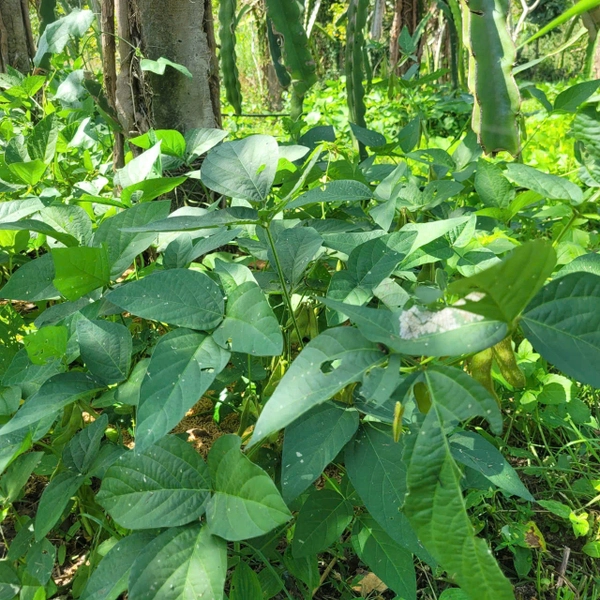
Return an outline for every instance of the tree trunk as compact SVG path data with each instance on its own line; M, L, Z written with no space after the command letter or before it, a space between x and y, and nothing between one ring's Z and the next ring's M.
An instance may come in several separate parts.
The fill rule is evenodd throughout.
M401 70L396 67L400 57L399 52L399 35L405 25L412 36L423 16L423 2L420 0L395 0L394 14L390 34L390 66L400 72Z
M211 0L117 0L116 8L118 24L120 63L120 71L117 83L117 104L124 129L127 133L143 132L152 127L159 129L176 129L182 132L197 127L219 127L221 123L218 72L216 57ZM154 61L162 57L184 66L193 74L191 79L168 65L163 76L141 71L137 57L131 46L139 48L144 57Z
M13 67L23 73L29 72L31 67L31 60L35 53L35 45L33 39L29 17L28 6L26 0L0 0L0 72L6 72L8 66Z

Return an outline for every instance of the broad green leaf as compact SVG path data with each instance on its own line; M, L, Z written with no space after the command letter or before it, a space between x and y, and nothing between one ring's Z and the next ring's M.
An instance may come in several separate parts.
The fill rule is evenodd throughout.
M182 268L186 268L191 261L187 259L193 250L193 241L191 235L187 233L182 233L169 243L163 254L163 266L165 269Z
M359 381L368 370L385 360L386 356L375 344L368 341L354 328L341 327L325 331L309 343L295 360L280 382L277 388L263 409L256 424L251 444L256 444L273 433L287 426L312 408L331 398L348 384Z
M43 453L37 452L29 452L18 457L8 468L0 480L0 502L5 507L15 502L18 498L22 490L27 483L34 470L38 465L43 456Z
M322 239L315 229L308 227L294 227L296 228L285 229L275 236L275 247L280 265L286 282L292 290L300 282L309 263L314 259L322 244ZM267 254L272 267L276 269L276 260L270 247Z
M66 353L69 332L67 327L63 326L47 326L30 335L26 336L23 340L29 358L33 364L43 365L49 361L57 358L62 359Z
M264 135L254 135L243 139L224 143L212 149L207 155L202 164L201 177L203 183L209 188L227 197L240 198L253 202L265 202L274 180L277 168L279 151L276 140L272 137Z
M416 574L412 554L389 536L381 525L367 515L363 515L356 523L352 533L352 546L361 560L389 587L402 598L412 599L416 597Z
M281 354L283 347L283 337L279 323L262 290L256 283L247 282L234 289L228 297L225 319L213 333L213 337L216 343L235 352L245 353L257 356L277 356Z
M131 265L136 256L140 254L150 246L156 238L156 234L152 232L148 233L130 233L123 230L129 228L143 226L158 220L166 218L170 210L170 201L155 202L138 204L111 217L102 221L94 235L93 246L100 247L106 245L111 267L111 279L116 279Z
M496 486L511 495L515 495L530 501L535 500L521 481L515 471L496 448L482 436L470 431L457 432L450 437L450 445L452 456L459 462L479 472Z
M596 253L589 253L575 258L574 260L567 264L554 275L554 280L572 273L579 272L585 272L600 276L600 256Z
M5 222L0 224L0 230L13 231L33 231L55 239L68 247L74 246L78 246L78 240L71 235L58 231L47 223L36 219L23 219L18 222Z
M319 300L347 317L356 325L363 336L370 341L381 343L398 352L409 355L442 356L468 354L484 349L504 339L507 333L507 325L499 321L489 321L476 318L470 313L448 306L440 311L421 310L417 305L406 311L389 311L383 308L379 309L355 306L338 302L325 298Z
M419 430L406 438L405 460L407 465L407 479L408 493L405 500L404 511L421 541L433 556L473 600L514 600L512 587L499 568L486 542L474 536L472 524L466 510L460 483L460 472L452 456L446 434L462 421L477 416L486 418L496 433L501 430L502 420L497 403L483 387L459 369L438 365L427 369L421 376L429 389L431 407L425 416Z
M578 186L566 179L558 176L545 173L534 168L520 163L511 163L507 165L507 176L518 185L527 189L537 192L548 199L557 200L568 200L574 205L580 205L583 201L583 192Z
M84 209L79 206L73 205L63 205L61 206L52 206L44 208L40 213L40 217L46 223L58 231L69 235L76 239L79 245L88 245L92 236L92 222L89 216ZM65 244L68 246L74 244Z
M76 328L78 341L81 353L81 357L89 371L96 377L107 385L117 383L127 379L130 367L133 347L131 333L123 324L102 320L92 320L82 317L77 322Z
M553 281L543 288L533 299L524 312L521 324L526 337L544 358L567 375L595 387L600 387L600 372L597 367L600 360L600 277L591 273L575 272Z
M21 181L30 186L34 186L40 181L47 169L47 164L38 158L27 162L14 162L8 165L8 169L14 176L18 177Z
M39 159L48 164L53 160L55 154L59 131L57 122L54 114L50 114L37 123L27 138L27 146L29 154L32 159Z
M499 166L495 164L480 158L477 164L477 168L474 182L476 191L484 205L491 207L507 208L515 195L514 189L504 175Z
M119 525L128 529L151 529L163 527L174 527L192 522L204 513L210 486L208 470L203 460L190 444L175 436L167 436L144 452L128 451L106 472L96 499Z
M194 329L207 330L214 328L222 321L224 310L224 299L220 289L209 276L201 272L184 269L171 269L156 272L140 280L127 283L106 295L107 299L124 310L146 319Z
M69 404L101 388L101 384L90 376L81 372L73 371L66 373L60 373L47 380L34 395L27 399L12 419L0 429L0 437L27 427L55 414Z
M208 600L222 600L227 568L227 547L224 541L212 535L208 528L197 523L186 527L172 528L161 534L142 551L131 567L128 598L132 600L190 600L200 598Z
M109 283L110 279L110 271L108 253L106 247L99 248L81 247L57 248L52 250L55 272L54 286L67 299L73 301L90 292Z
M384 136L377 132L357 125L353 123L349 123L352 133L357 140L366 146L372 148L378 148L383 146L386 144L386 140Z
M229 595L229 600L248 600L252 598L263 599L263 593L260 581L257 575L251 567L246 562L241 561L236 568L232 577Z
M114 178L115 185L119 185L124 189L150 179L157 178L162 174L156 170L156 165L161 153L161 142L158 142L148 150L131 160L122 168L118 170Z
M71 37L80 37L84 35L94 21L94 13L90 10L73 9L69 14L51 23L46 27L39 40L36 54L34 58L34 65L39 66L46 54L61 53L69 41Z
M241 228L230 229L222 228L223 229L218 229L212 234L196 242L186 257L186 262L191 262L210 252L228 244L238 236L242 232Z
M9 561L5 560L0 560L0 600L13 600L18 595L21 588L21 582L16 572Z
M144 451L174 428L191 408L196 404L217 376L226 366L230 356L228 352L220 348L211 337L186 329L176 329L161 337L152 355L141 385L137 415L136 444L137 451Z
M404 126L400 131L397 138L399 146L404 153L410 152L417 147L421 137L421 121L420 117L415 117Z
M184 155L186 147L186 141L184 137L179 131L173 130L154 130L150 133L147 133L130 139L129 142L137 146L146 150L150 148L156 141L161 141L161 153L181 158Z
M106 429L108 425L108 414L103 414L91 424L87 426L77 433L69 442L63 452L63 463L69 469L73 469L85 474L89 469L96 458L100 449L100 445Z
M171 61L164 57L160 57L156 60L144 59L140 60L140 66L143 71L149 71L158 75L164 75L167 65L178 71L187 77L192 78L192 74L186 66Z
M292 544L292 554L298 558L318 554L329 547L338 540L352 519L354 513L352 504L336 491L331 489L313 490L303 505L297 517Z
M335 180L330 182L323 187L316 187L302 194L286 205L285 209L290 209L297 208L311 204L322 202L329 204L336 202L358 202L371 199L373 194L369 187L358 181L350 180Z
M0 223L9 222L15 222L23 218L27 217L44 208L44 204L37 198L33 197L30 197L19 200L3 201L0 205Z
M6 284L0 291L0 295L3 299L27 301L33 302L42 300L55 299L59 298L60 294L53 285L53 281L55 276L54 263L50 254L45 254L40 257L24 264L15 271Z
M132 406L138 406L140 397L141 386L151 359L145 358L136 363L127 381L117 387L114 398L117 402ZM162 341L168 334L161 338Z
M587 99L595 93L600 84L600 80L595 80L591 81L586 81L574 85L561 92L556 98L554 104L554 110L574 113Z
M229 133L220 129L208 128L199 128L186 131L184 135L186 143L186 162L189 164L199 157L207 152L223 140Z
M121 200L125 203L130 203L134 197L138 203L146 203L165 194L167 194L186 181L187 177L182 176L178 177L158 177L146 180L130 185L122 190L121 195Z
M240 452L241 439L234 435L227 435L219 438L214 442L209 453L208 461L214 492L206 510L208 523L211 532L229 541L245 540L262 535L287 522L292 517L274 483L267 473Z
M342 405L327 402L311 409L286 428L283 447L281 478L282 496L289 504L319 477L325 468L338 454L355 433L358 427L359 420L358 411L345 409Z
M51 577L56 557L56 549L49 540L43 539L33 545L27 553L25 557L25 567L24 572L31 587L38 587L33 583L38 583L43 586L47 584ZM29 586L24 586L24 591Z
M258 217L257 213L254 209L246 207L231 207L226 209L216 210L200 215L179 215L160 220L149 225L124 228L124 232L131 233L166 232L176 232L191 231L214 227L218 227L239 222L254 222Z
M133 564L140 554L155 538L155 534L144 532L138 532L129 535L119 540L104 557L91 575L81 596L81 600L117 600L127 589L129 575Z
M60 473L49 482L44 489L37 510L35 518L35 539L39 541L44 538L49 531L55 526L71 498L85 481L85 475L74 471L67 470Z
M214 272L218 275L226 295L231 294L236 288L244 283L249 282L257 283L252 271L247 267L239 263L234 263L226 262L217 258L215 262Z
M542 240L536 240L524 244L514 249L503 262L469 278L457 281L449 286L448 293L462 298L461 309L493 319L497 319L510 323L522 312L545 282L552 272L556 263L556 253L548 243Z

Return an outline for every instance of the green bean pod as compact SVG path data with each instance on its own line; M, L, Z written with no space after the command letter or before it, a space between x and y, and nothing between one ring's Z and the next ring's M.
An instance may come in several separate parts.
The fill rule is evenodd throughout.
M512 346L512 341L510 335L493 347L494 358L503 376L510 385L517 389L523 389L526 385L526 378L518 364Z
M508 0L464 0L463 20L466 29L464 39L470 50L469 73L469 86L475 98L472 126L486 152L494 154L504 150L516 156L520 150L520 144L518 120L520 105L520 93L511 70L517 54L507 26Z
M310 50L307 36L303 24L303 5L297 0L266 0L267 14L272 23L271 31L283 41L282 46L284 63L290 75L293 88L293 96L292 117L295 121L302 115L303 100L307 92L316 81L316 66Z
M366 111L364 99L365 91L363 84L364 74L364 63L363 50L365 46L364 32L368 14L369 0L350 0L347 17L345 64L347 99L351 122L361 127L366 127L365 115Z
M275 72L279 82L282 87L287 88L291 83L291 78L289 73L282 62L282 52L281 45L284 41L273 31L273 24L271 19L267 17L267 34L270 53Z
M235 46L236 46L236 18L237 0L221 0L219 7L220 38L221 46L220 57L223 80L223 84L225 88L227 101L231 104L238 116L242 111L242 98Z
M492 367L494 355L492 348L488 348L472 356L468 365L471 376L488 390L500 406L500 402L495 390L492 377Z

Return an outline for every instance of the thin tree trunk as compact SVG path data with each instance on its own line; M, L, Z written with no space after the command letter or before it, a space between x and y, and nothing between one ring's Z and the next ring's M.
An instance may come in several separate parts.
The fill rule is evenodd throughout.
M390 68L395 70L399 59L399 37L402 27L402 14L403 0L396 0L394 8L394 12L390 35Z
M0 0L0 71L4 73L9 65L23 73L29 72L31 68L31 60L35 53L35 46L30 24L28 8L26 0Z
M199 127L217 127L220 123L217 102L214 97L216 60L214 50L209 44L214 42L213 23L209 0L195 2L178 0L130 0L132 8L129 15L139 19L142 52L147 59L156 60L162 57L186 67L192 74L192 79L168 66L162 76L146 72L145 77L150 86L152 96L151 119L154 127L184 131Z

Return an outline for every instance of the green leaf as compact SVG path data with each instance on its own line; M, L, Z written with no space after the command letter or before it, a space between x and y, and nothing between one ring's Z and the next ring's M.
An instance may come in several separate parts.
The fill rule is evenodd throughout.
M160 57L156 60L144 59L140 60L140 66L143 71L148 71L163 76L167 66L169 66L178 71L188 78L193 78L192 74L186 66L173 62L164 57Z
M222 600L227 567L227 547L224 541L212 535L208 528L197 524L185 527L169 529L160 535L143 550L133 564L129 580L129 592L128 596L130 600L188 600L199 598Z
M349 123L352 133L356 139L367 147L376 148L380 148L386 144L386 140L384 136L377 132L357 125L353 123Z
M383 308L379 309L355 306L336 302L326 298L318 299L341 314L347 315L357 326L362 335L370 341L381 343L398 352L409 355L438 356L469 354L486 348L504 339L507 333L507 325L499 321L487 321L474 319L471 314L449 306L437 312L424 310L415 305L411 309L403 311L389 311Z
M18 457L8 468L0 480L0 501L3 506L8 506L17 500L22 490L27 483L34 470L38 465L43 456L43 453L37 452L29 452Z
M449 286L448 293L465 299L461 309L490 318L510 323L522 312L545 282L552 272L556 263L556 254L551 245L541 239L524 244L514 249L503 262L469 278L457 281ZM485 294L483 298L465 298L473 292Z
M495 164L480 158L477 164L477 168L474 181L476 191L484 205L491 207L507 208L515 195L514 188L504 176L499 166Z
M22 265L19 269L15 271L6 284L0 291L0 295L3 299L27 301L33 302L42 300L55 299L59 298L59 293L54 286L53 282L55 275L54 265L51 254L45 254L40 257Z
M8 169L13 175L17 177L26 184L30 186L34 186L40 181L47 169L47 164L38 158L27 162L14 162L8 165Z
M30 360L33 364L43 365L49 361L57 358L61 359L66 355L69 332L67 327L63 326L46 326L36 332L25 337L23 341Z
M54 114L50 114L37 123L34 127L32 132L27 138L27 149L32 159L38 159L48 164L52 161L56 152L56 147L59 133L56 118Z
M80 37L84 35L93 23L94 19L94 13L90 10L85 10L73 9L70 13L47 26L39 39L37 51L33 61L36 66L40 65L46 54L61 53L69 41L71 37Z
M92 222L89 216L84 209L79 206L73 205L64 205L60 206L52 206L44 208L40 213L40 218L59 232L64 232L76 240L78 244L69 243L64 245L70 246L73 245L88 245L92 237Z
M567 375L597 388L600 387L600 372L597 367L600 360L600 277L589 273L576 272L553 281L542 289L527 307L521 322L525 335L539 353L552 364Z
M286 205L285 209L292 209L316 203L323 202L328 205L335 202L349 202L353 203L371 199L373 194L369 187L362 183L354 180L335 180L328 183L323 187L316 187L296 197L293 201Z
M515 471L496 448L482 436L470 431L457 432L449 438L452 456L459 462L479 472L496 486L511 495L517 496L529 501L534 501L533 497L521 481Z
M58 231L47 223L36 219L23 219L18 222L6 222L0 224L0 230L15 231L32 231L46 235L55 239L68 247L77 246L79 242L76 238L71 235Z
M336 491L331 489L313 490L303 505L297 517L292 544L292 550L294 557L299 558L317 554L330 546L337 541L351 521L354 513L352 504Z
M554 104L554 111L563 111L573 113L591 96L595 93L600 84L600 80L595 80L591 81L585 81L572 86L561 92L556 98Z
M241 561L236 568L232 577L229 596L229 600L247 600L255 598L260 599L264 598L259 578L251 567L246 562Z
M128 329L123 324L100 320L90 320L84 317L76 321L77 336L82 358L90 372L107 385L117 383L127 379L131 363L132 351L132 336Z
M283 347L283 337L279 323L262 290L257 284L248 281L236 288L228 297L225 319L213 333L213 337L216 343L225 348L229 348L233 351L250 354L257 356L277 356L281 354Z
M160 141L148 150L131 160L122 168L118 170L114 178L114 184L119 185L123 188L127 188L153 178L159 178L161 174L157 166L161 153L161 143Z
M201 272L184 269L172 269L156 272L140 280L127 283L107 294L106 298L124 310L143 318L194 329L207 330L214 328L222 321L224 310L224 299L220 289L209 276Z
M583 546L582 551L587 555L593 558L600 558L600 544L599 540L594 542L588 542Z
M368 341L354 328L341 327L327 330L311 341L294 361L275 391L263 409L256 424L251 444L256 444L273 433L285 427L309 410L331 398L348 384L359 381L368 370L385 360L386 356L375 344Z
M184 135L186 143L186 161L189 165L197 158L206 153L224 139L229 133L220 129L208 128L199 128L186 131Z
M82 247L73 247L71 248L56 248L52 250L55 272L54 286L67 299L73 301L90 292L109 283L110 279L110 271L108 253L105 247L100 248Z
M402 598L416 598L416 575L412 556L410 552L395 542L377 522L367 515L363 515L356 523L352 533L352 545L359 558L389 587Z
M154 130L150 133L146 133L140 136L129 139L129 142L137 146L146 150L150 148L156 141L161 141L161 152L168 155L181 158L183 157L186 149L186 141L184 137L179 131L173 130Z
M71 498L85 481L85 475L68 470L60 473L49 482L44 489L37 510L35 518L35 539L40 542L58 521Z
M177 329L161 337L153 353L141 386L137 416L136 447L138 451L144 451L174 428L190 409L195 405L217 376L227 365L230 354L219 347L211 337L186 329Z
M224 143L211 150L207 155L202 165L201 178L204 184L209 188L225 196L233 198L240 198L253 202L265 202L274 180L277 168L279 151L276 140L272 137L264 135L254 135L243 139Z
M308 227L297 227L283 230L275 236L275 247L281 268L286 282L291 289L295 288L300 282L309 263L314 259L322 244L322 239L315 229ZM269 262L275 268L276 260L270 247L267 253Z
M486 418L495 432L501 431L502 419L497 403L483 387L459 369L438 365L425 370L421 376L429 389L431 407L423 420L419 430L406 438L405 460L407 464L407 492L404 510L421 541L433 556L473 600L514 600L512 587L497 565L486 542L474 536L472 522L467 514L460 484L460 472L452 457L446 434L462 421L477 416Z
M578 186L566 179L558 176L545 173L534 168L520 163L511 163L507 165L506 175L519 186L537 192L548 199L559 200L567 200L574 205L580 205L583 201L583 192Z
M311 409L286 428L283 449L281 475L281 485L283 498L289 503L297 497L319 477L325 468L338 454L355 433L358 427L359 419L358 412L354 410L347 410L342 406L329 401Z
M229 541L244 540L262 535L285 523L292 517L270 476L240 452L241 439L233 434L220 437L214 442L208 456L208 461L214 493L207 507L207 520L211 532Z
M415 117L404 126L400 131L398 135L398 143L401 149L405 153L411 152L418 146L421 136L421 122L420 117Z
M85 474L89 469L95 460L100 449L100 445L106 429L108 425L108 414L103 414L92 423L77 433L69 442L63 452L63 463L69 469L73 469Z
M20 580L17 574L13 569L12 565L6 560L0 560L0 600L13 600L18 595L21 588Z
M111 279L115 280L131 265L135 257L147 249L156 240L156 233L127 233L124 229L143 226L158 220L166 218L169 214L171 202L163 201L138 204L111 217L102 221L94 235L93 245L97 247L107 246L109 259L111 267Z
M0 437L32 425L47 417L54 415L67 405L101 388L100 383L87 374L75 371L65 373L60 373L47 380L33 396L29 397L12 419L0 429Z
M554 279L557 279L566 275L577 272L585 272L594 274L600 276L600 255L592 252L578 257L569 263L567 264L554 275Z
M91 575L81 596L81 600L116 600L127 590L128 580L132 565L141 553L156 537L153 533L138 532L129 535L119 540L104 557Z
M167 436L144 452L128 451L106 472L96 499L119 525L128 529L152 529L162 527L174 527L192 522L204 513L210 487L208 470L203 460L190 444L175 436Z
M126 203L130 203L135 195L136 202L146 203L165 194L167 194L186 181L188 177L182 176L177 177L161 177L150 179L136 183L124 188L121 193L121 200Z

